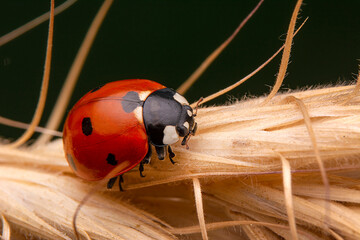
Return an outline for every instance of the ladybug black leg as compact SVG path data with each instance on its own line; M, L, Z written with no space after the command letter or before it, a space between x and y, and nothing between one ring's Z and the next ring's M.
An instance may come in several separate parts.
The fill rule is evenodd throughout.
M116 177L114 177L110 179L109 180L107 184L107 189L112 189L112 188L118 177L117 175Z
M139 165L139 169L140 175L141 177L145 177L142 172L144 171L144 167L143 164L144 164L142 160Z
M122 193L124 191L122 187L122 183L124 182L123 175L120 175L119 177L119 181L118 185L119 183L119 188Z
M166 151L165 147L163 147L155 146L155 147L157 154L159 160L164 160L164 159L166 155Z
M142 161L140 162L139 167L140 175L141 177L145 177L142 173L144 170L144 166L142 165L147 164L149 164L151 159L152 151L150 143L149 142L149 146L148 151L146 155Z
M174 156L175 158L175 153L173 152L171 147L170 146L169 144L168 148L169 158L172 164L175 164L177 162L173 161Z
M148 147L149 145L148 150L148 151L146 155L142 161L143 164L149 164L151 159L152 153L152 149L149 141Z

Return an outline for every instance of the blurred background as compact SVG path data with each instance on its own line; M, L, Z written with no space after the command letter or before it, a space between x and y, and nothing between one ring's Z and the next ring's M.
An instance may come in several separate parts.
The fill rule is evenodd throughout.
M228 0L188 0L178 1L156 0L124 0L114 2L99 31L81 74L71 101L71 106L84 94L95 87L107 82L121 79L142 78L154 80L175 89L188 77L210 53L228 37L259 1L251 0L242 1ZM360 1L355 0L341 1L325 1L307 0L303 6L298 24L309 16L309 20L294 40L288 72L281 90L296 89L310 86L329 85L353 81L358 68L360 53L360 33L359 29L360 17ZM236 38L189 91L184 96L191 102L196 101L199 97L208 95L233 83L250 73L267 59L284 43L288 26L296 1L282 0L273 1L265 0L265 2ZM37 103L41 84L46 47L48 22L46 22L0 48L0 116L24 122L30 122ZM93 18L103 2L99 0L88 1L79 0L73 6L55 17L53 58L48 99L41 125L44 126L79 47ZM49 10L49 1L3 0L0 4L0 36L7 33ZM209 105L226 103L229 99L263 95L269 92L279 67L281 56L278 57L253 78L228 94L209 103ZM24 131L0 125L0 136L12 140L19 136ZM56 6L65 1L56 0Z

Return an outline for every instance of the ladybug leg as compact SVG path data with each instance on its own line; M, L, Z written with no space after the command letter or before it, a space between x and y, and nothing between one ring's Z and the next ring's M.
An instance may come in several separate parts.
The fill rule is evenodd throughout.
M164 159L166 155L166 151L165 147L163 147L155 146L155 147L157 154L159 160L164 160Z
M145 175L143 175L144 168L143 164L144 165L143 161L141 161L139 165L139 169L140 175L141 177L145 177Z
M120 191L124 192L122 191L124 191L122 187L122 183L124 182L123 177L123 175L119 175L121 176L117 176L110 179L109 180L107 184L107 189L112 189L112 188L118 177L119 177L119 183L118 181Z
M169 158L172 164L175 164L177 162L173 161L174 156L175 158L175 153L173 152L171 147L170 146L169 144L168 148Z
M107 189L112 189L112 188L118 177L117 175L116 177L114 177L110 179L109 180L107 184Z
M119 183L119 188L122 193L124 191L122 187L122 183L124 182L123 175L120 175L119 177L119 181L118 185Z
M146 177L141 173L144 171L144 166L142 165L147 164L149 164L151 159L152 151L150 143L149 142L149 146L148 151L146 155L142 161L140 162L139 167L140 176L142 177Z
M143 164L149 164L151 159L152 154L152 150L150 142L148 145L149 147L148 146L148 151L146 155L142 161Z

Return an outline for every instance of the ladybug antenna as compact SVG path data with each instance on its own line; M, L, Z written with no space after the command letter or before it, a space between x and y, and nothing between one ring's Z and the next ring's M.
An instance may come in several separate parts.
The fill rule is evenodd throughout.
M195 113L193 115L195 118L197 115L198 107L203 100L205 98L201 97L197 102L196 105L194 109L195 109Z

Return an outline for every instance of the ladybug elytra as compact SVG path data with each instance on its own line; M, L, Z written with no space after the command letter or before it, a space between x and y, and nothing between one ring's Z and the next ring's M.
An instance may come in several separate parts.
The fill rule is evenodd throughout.
M150 80L134 79L110 82L89 92L76 103L69 113L65 122L63 134L63 140L66 159L71 167L78 176L87 180L100 180L106 177L110 177L108 188L112 187L117 177L128 171L139 164L140 176L144 169L143 164L149 163L152 154L151 145L155 147L158 158L162 160L168 151L170 160L174 163L172 159L175 155L170 146L183 137L182 143L184 146L190 136L195 134L197 125L194 119L195 114L185 98L172 89ZM120 163L124 166L113 176L107 176Z

